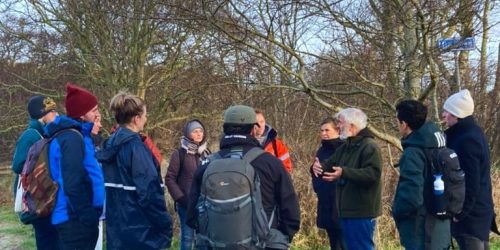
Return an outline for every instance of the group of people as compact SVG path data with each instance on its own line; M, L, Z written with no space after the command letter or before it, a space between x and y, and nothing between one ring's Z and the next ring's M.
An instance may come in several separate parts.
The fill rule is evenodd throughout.
M180 223L180 249L194 249L199 223L198 202L200 198L204 175L209 165L208 156L207 131L202 121L195 119L188 121L184 126L179 148L172 153L164 182L160 170L161 155L152 141L142 133L147 120L147 110L144 101L135 95L120 92L111 99L110 108L117 124L110 137L105 140L100 137L101 117L96 96L84 88L68 83L66 87L65 104L66 115L60 115L55 102L50 97L34 96L28 102L29 124L17 141L12 166L17 178L21 172L30 146L43 137L54 137L48 150L51 175L59 187L55 207L50 217L24 219L34 227L37 249L96 249L99 220L105 218L107 249L161 249L170 247L172 236L172 220L167 211L163 183L174 200ZM396 105L396 120L402 140L403 152L399 162L400 174L392 209L402 246L406 249L449 249L452 235L457 241L461 249L488 249L489 232L494 220L488 143L482 131L473 118L474 104L469 92L465 89L449 97L444 104L443 119L448 127L446 131L446 145L456 152L466 177L466 197L462 212L449 218L436 218L426 211L425 204L431 194L425 189L427 160L423 149L444 146L443 135L436 124L427 120L427 108L419 101L405 100ZM318 199L317 214L317 226L326 230L332 249L375 249L373 237L377 217L381 214L382 168L383 164L380 148L367 127L368 119L364 112L356 108L347 108L326 119L320 125L321 145L310 169L313 187ZM217 153L222 156L229 155L237 148L244 154L257 147L267 151L249 162L259 178L263 209L269 221L269 225L291 242L300 225L300 210L296 193L291 179L292 164L288 148L277 136L277 132L265 120L264 111L243 105L230 106L224 113L223 133Z
M262 201L266 214L270 219L274 206L278 208L276 219L271 222L273 227L277 228L291 241L294 235L298 231L300 223L300 214L298 202L289 173L293 169L287 147L277 136L277 132L265 121L264 111L240 105L235 105L227 109L224 114L223 137L220 142L218 154L225 155L235 148L241 148L244 155L253 148L262 148L269 153L258 157L251 163L261 180ZM165 178L165 182L169 192L176 203L176 208L179 218L181 231L180 244L180 250L193 249L195 241L195 232L198 228L196 203L200 195L203 175L208 165L207 157L211 152L207 149L206 132L205 127L201 121L196 119L187 122L184 127L180 147L172 153Z
M99 219L106 219L106 249L162 249L170 247L172 234L172 220L167 211L163 183L160 170L161 155L151 139L142 133L147 120L147 109L143 100L131 94L120 92L110 100L110 109L118 126L113 127L111 136L105 140L100 136L101 120L97 97L89 91L72 83L67 83L64 103L66 115L59 115L57 105L51 97L35 96L28 101L29 124L16 143L12 168L16 175L15 183L17 184L30 147L41 138L53 138L50 143L48 153L51 176L58 185L56 202L51 216L21 218L24 223L33 225L38 249L96 249L99 232ZM248 150L254 147L264 148L270 152L255 159L256 172L262 174L263 205L269 216L274 207L278 207L277 215L272 223L272 227L278 228L290 241L299 228L300 216L298 201L288 172L292 167L288 149L276 136L276 131L266 124L263 111L256 114L252 107L236 107L224 117L224 130L227 137L221 141L220 150L229 149L236 145ZM175 202L181 225L181 249L193 249L196 224L196 214L193 195L198 192L200 163L211 153L207 146L206 129L200 120L190 120L185 125L179 148L172 154L165 180L166 185ZM263 124L260 128L257 119ZM21 212L20 217L26 216Z
M444 102L442 117L447 127L443 134L436 123L427 120L427 106L415 100L403 100L396 107L396 121L401 137L403 152L399 161L400 174L391 210L400 238L401 245L406 249L422 249L441 250L450 248L452 235L461 250L480 250L489 249L489 230L499 233L495 223L490 172L489 148L485 135L473 117L474 103L469 91L463 90L452 95ZM378 147L366 127L367 117L360 109L348 108L337 113L333 119L329 118L323 121L320 128L321 144L311 168L313 186L318 198L317 223L318 227L325 229L329 237L331 249L375 249L373 238L376 217L380 215L382 158ZM426 203L432 202L432 177L425 173L429 170L429 159L424 150L445 146L454 150L465 175L465 200L461 212L438 218L426 209Z
M172 234L172 220L167 210L164 194L157 149L152 146L150 139L141 133L147 120L147 112L145 102L132 94L120 92L111 99L110 108L118 125L111 136L103 141L98 132L102 126L97 97L91 92L72 83L67 83L64 103L66 115L60 115L56 104L52 98L44 96L34 96L28 101L29 126L21 135L16 144L12 168L16 174L16 180L21 173L30 146L43 137L52 138L48 147L48 161L51 176L58 186L55 204L51 216L38 218L23 219L24 213L20 214L22 222L33 225L36 241L37 249L95 249L99 234L99 219L106 219L106 236L107 249L160 249L170 247Z

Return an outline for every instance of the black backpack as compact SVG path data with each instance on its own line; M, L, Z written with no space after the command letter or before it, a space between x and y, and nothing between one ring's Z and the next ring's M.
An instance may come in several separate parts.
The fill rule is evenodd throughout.
M268 219L263 207L259 178L250 162L266 151L256 147L244 154L239 150L232 150L228 155L212 154L208 158L209 163L203 177L200 196L197 203L198 217L198 230L196 240L197 246L209 246L213 249L263 249L267 247L278 249L289 249L288 237L277 230L270 227L274 217L275 210Z
M445 214L439 213L436 203L433 199L427 199L425 203L427 211L437 217L442 219L451 217L458 214L462 211L463 205L465 198L465 172L461 169L457 154L451 149L447 147L439 147L437 148L425 148L424 151L426 155L427 161L425 173L426 173L426 181L427 197L434 197L433 188L434 175L442 175L442 179L444 183L444 200Z

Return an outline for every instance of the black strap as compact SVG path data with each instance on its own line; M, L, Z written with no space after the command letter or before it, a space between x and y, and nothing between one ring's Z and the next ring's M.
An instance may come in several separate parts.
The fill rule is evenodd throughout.
M259 147L255 147L251 149L246 153L245 154L242 159L243 159L249 162L249 163L251 162L259 156L264 153L266 152Z
M176 183L178 183L180 177L184 167L185 157L187 153L187 151L186 149L181 147L182 148L179 148L177 152L178 152L179 160L179 170L176 179Z
M432 149L426 148L422 148L426 157L427 164L425 164L431 167L429 168L433 171L430 173L435 173L436 171L435 163L433 158Z
M83 137L82 133L78 130L74 128L66 128L68 129L63 129L58 131L54 134L51 137L50 135L49 141L52 141L53 139L67 131L70 131L71 130L75 132L83 139Z
M281 157L279 156L278 156L278 152L276 139L273 139L271 142L273 147L274 153L275 156L277 157Z

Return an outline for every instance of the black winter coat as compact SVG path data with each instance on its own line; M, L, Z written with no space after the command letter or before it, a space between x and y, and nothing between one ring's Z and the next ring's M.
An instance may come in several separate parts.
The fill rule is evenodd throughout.
M486 138L482 130L477 124L471 115L460 120L445 131L447 142L447 146L452 149L457 153L460 164L465 173L466 191L464 206L462 212L455 217L460 221L457 223L452 223L452 235L457 236L463 234L468 234L487 242L489 237L490 226L493 220L494 214L492 196L492 191L490 167L489 148Z
M325 229L331 228L339 223L338 212L336 204L336 181L332 182L324 181L320 178L322 176L316 177L313 172L311 167L311 172L313 188L317 195L318 200L317 211L317 227ZM337 148L345 142L340 139L334 139L330 140L321 140L321 147L317 150L316 156L320 162L324 161L331 157Z
M105 142L102 150L96 153L96 157L103 165L106 190L106 229L107 249L160 249L170 247L172 234L172 220L167 211L159 168L151 152L142 141L140 135L122 126Z
M290 177L283 166L280 160L268 153L264 153L250 163L253 166L261 181L262 203L269 219L275 206L276 208L276 215L271 227L277 229L289 237L290 242L295 234L299 229L300 223L300 211L297 197ZM197 214L196 204L200 194L203 175L209 163L205 163L198 168L195 174L190 192L187 215L187 224L193 228L197 229ZM249 135L239 135L235 136L224 136L220 143L221 155L227 154L232 147L243 147L243 153L247 152L252 148L259 147L259 142L253 137Z

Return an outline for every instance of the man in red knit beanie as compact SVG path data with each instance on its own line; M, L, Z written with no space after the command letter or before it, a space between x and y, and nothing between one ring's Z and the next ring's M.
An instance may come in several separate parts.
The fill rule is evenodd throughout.
M99 120L100 116L97 97L89 91L71 83L66 83L65 105L67 116L59 116L53 121L47 124L45 128L48 135L55 138L50 142L49 157L51 175L58 184L59 188L54 209L51 216L51 222L57 229L62 249L94 249L98 236L98 222L101 214L104 201L104 179L100 166L95 158L95 148L90 135L95 122Z
M71 83L66 83L66 89L67 93L65 97L65 105L66 111L68 116L74 119L81 120L86 120L90 122L94 122L96 118L100 115L98 108L98 102L97 97L87 90L75 85Z

